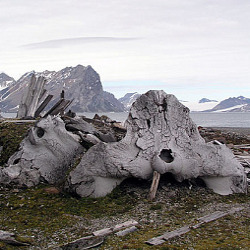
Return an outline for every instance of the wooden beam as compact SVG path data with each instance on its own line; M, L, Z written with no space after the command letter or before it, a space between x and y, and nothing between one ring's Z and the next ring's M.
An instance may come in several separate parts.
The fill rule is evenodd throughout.
M156 171L154 171L153 176L153 178L150 190L148 197L149 200L151 201L155 199L156 194L158 187L160 178L160 174Z
M233 214L244 209L243 207L238 207L236 208L232 208L231 210L223 212L224 211L217 211L211 214L201 217L196 220L200 221L194 225L187 225L173 231L167 232L160 236L152 238L149 240L144 243L146 243L150 245L158 245L162 244L166 241L175 237L177 237L187 233L188 232L193 229L197 229L198 228L205 223L209 223L210 222L218 219L224 217L224 216Z
M138 224L138 222L133 220L129 220L131 221L127 221L123 223L119 224L114 227L106 228L96 231L92 233L95 236L104 236L114 233L112 232L117 232L121 230L129 227L134 226Z
M65 107L69 107L68 106L71 101L70 100L60 99L48 112L43 116L46 117L49 115L56 115L60 113L60 111L65 109Z
M36 111L34 117L37 118L44 109L46 107L53 97L53 95L48 95L46 98L41 104Z

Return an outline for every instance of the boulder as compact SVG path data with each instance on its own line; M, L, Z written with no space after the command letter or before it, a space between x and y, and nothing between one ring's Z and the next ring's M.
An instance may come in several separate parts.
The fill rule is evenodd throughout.
M132 106L125 124L127 129L126 135L121 141L109 143L99 142L88 150L82 158L81 162L75 169L70 172L65 188L81 196L88 196L97 197L104 196L125 179L129 177L134 177L144 179L151 179L154 170L160 173L172 173L176 180L181 181L199 177L203 179L207 186L219 194L244 193L247 189L247 182L243 167L236 160L232 152L224 145L216 145L212 143L206 143L199 133L197 127L191 119L189 115L189 109L180 103L175 96L167 94L162 91L149 91L137 99Z

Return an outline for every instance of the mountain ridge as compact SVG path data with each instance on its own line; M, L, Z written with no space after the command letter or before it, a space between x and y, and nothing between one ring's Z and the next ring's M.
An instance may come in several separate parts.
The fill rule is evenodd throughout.
M89 65L87 66L78 65L75 67L66 67L58 71L50 71L46 70L41 72L30 71L21 76L19 80L4 93L4 97L0 102L0 107L3 112L16 112L22 96L29 83L32 73L36 76L44 76L47 80L44 88L47 89L48 93L54 95L54 99L51 101L51 106L59 100L61 91L64 90L66 99L74 100L69 108L75 112L120 112L124 111L124 106L115 98L113 94L104 91L102 85L99 74Z
M240 96L236 97L230 97L222 101L214 107L211 109L203 111L205 112L249 112L250 110L250 98L247 98L243 96Z

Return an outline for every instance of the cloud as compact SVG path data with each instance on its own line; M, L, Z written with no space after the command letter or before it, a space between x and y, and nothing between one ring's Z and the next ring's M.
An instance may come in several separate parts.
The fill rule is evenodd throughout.
M96 0L35 0L0 0L0 7L1 12L0 21L1 38L0 43L0 69L17 77L30 70L41 71L46 69L55 70L79 64L86 65L92 65L100 75L103 82L115 81L114 85L107 86L117 92L132 91L143 87L147 88L162 87L159 82L167 83L170 89L186 93L187 88L191 92L202 91L197 86L201 85L213 94L218 90L218 94L229 92L228 86L242 93L249 92L250 72L250 42L250 0L174 0L108 0L104 1ZM208 88L215 85L214 90ZM147 82L153 81L152 85Z
M86 43L97 43L116 42L124 42L136 40L140 39L142 38L137 38L127 37L129 38L121 37L79 37L75 38L59 39L54 40L42 41L44 42L26 44L21 46L22 48L31 49L35 49L52 48L56 48L65 46L69 46L80 45Z

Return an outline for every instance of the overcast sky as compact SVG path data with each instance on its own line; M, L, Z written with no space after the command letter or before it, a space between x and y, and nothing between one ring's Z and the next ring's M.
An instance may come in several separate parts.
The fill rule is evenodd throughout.
M250 98L250 0L244 0L77 0L0 0L0 72L4 72L17 79L27 71L59 70L67 66L90 65L100 74L104 89L120 97L129 92L137 91L142 93L150 89L163 89L165 92L175 94L179 99L193 101L204 97L221 100L229 97L243 95Z

